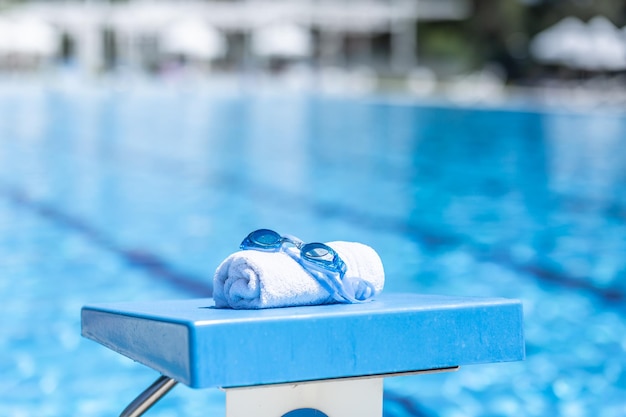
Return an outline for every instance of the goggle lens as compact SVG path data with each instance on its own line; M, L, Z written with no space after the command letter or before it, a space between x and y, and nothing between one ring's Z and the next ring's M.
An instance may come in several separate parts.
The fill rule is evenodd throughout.
M254 243L261 246L275 246L281 243L282 237L278 233L271 230L266 229L262 229L253 232L249 235L249 239Z
M327 245L315 244L308 244L303 247L301 252L305 257L316 260L321 261L332 262L335 257L334 250L332 253L329 249Z

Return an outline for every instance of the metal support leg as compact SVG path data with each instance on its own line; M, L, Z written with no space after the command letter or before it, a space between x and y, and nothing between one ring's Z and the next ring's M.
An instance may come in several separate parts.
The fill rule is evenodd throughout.
M177 381L171 378L164 376L160 376L155 382L132 401L124 410L120 415L120 417L138 417L142 415L172 389L177 383Z

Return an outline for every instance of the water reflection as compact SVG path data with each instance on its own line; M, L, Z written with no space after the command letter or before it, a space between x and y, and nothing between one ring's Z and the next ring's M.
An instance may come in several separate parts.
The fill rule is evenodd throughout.
M209 283L215 268L253 227L269 227L307 239L364 241L380 253L388 275L387 290L520 298L524 301L528 355L526 362L469 367L456 373L389 380L386 405L389 415L413 415L417 409L427 415L570 414L622 416L626 382L623 255L626 247L623 219L624 157L620 150L626 119L621 115L455 109L314 97L215 95L191 91L148 89L131 91L49 92L36 98L16 94L25 106L12 106L13 97L0 96L0 108L20 121L28 119L35 125L21 129L0 119L0 260L8 278L0 282L6 305L19 319L2 321L0 343L12 359L8 369L15 401L0 406L0 411L48 414L43 400L35 401L27 392L60 396L52 404L61 410L87 388L60 389L75 379L93 387L95 375L109 374L111 382L75 405L96 415L115 412L97 398L119 398L127 384L145 385L98 346L86 347L70 335L79 333L76 312L88 302L196 296ZM190 416L207 406L219 409L222 399L183 392L161 411L165 415L185 405ZM67 366L78 354L86 364L82 371ZM47 312L33 308L45 304Z

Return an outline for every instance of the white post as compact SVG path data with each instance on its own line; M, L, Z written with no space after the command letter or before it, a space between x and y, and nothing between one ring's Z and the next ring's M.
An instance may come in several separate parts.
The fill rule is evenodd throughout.
M271 385L226 389L226 417L282 417L295 410L310 409L324 413L328 417L381 417L383 401L383 378L375 378L324 380L290 384ZM303 411L300 415L306 415Z
M402 0L396 0L391 4L395 9L391 24L391 66L394 71L403 73L408 71L417 65L416 45L417 33L416 24L417 26L417 16L410 16L407 2Z

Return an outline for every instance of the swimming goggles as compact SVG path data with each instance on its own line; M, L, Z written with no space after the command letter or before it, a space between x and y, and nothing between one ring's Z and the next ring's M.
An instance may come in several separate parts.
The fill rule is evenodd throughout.
M372 284L359 278L349 278L345 276L347 269L346 265L333 248L325 244L316 242L312 243L305 243L297 237L289 235L281 235L273 230L265 229L260 229L250 233L242 242L240 246L241 250L255 250L271 252L284 252L294 259L308 272L317 279L320 284L331 294L336 301L342 302L357 303L369 300L374 294L374 288ZM289 247L294 247L299 251L295 251Z

